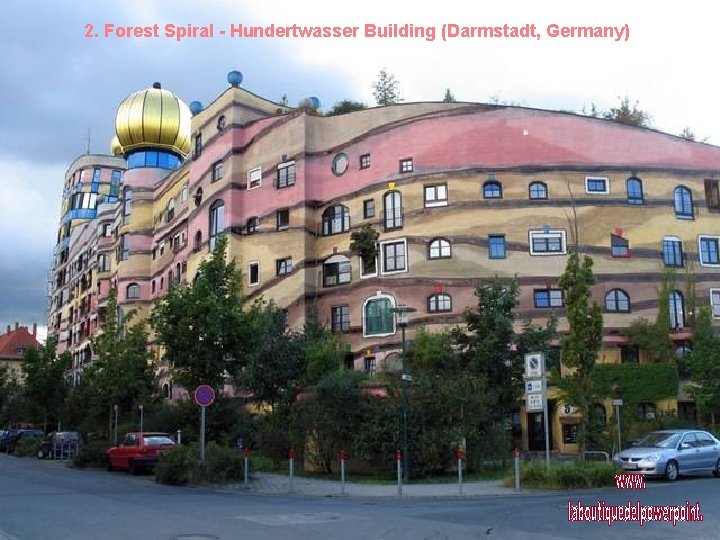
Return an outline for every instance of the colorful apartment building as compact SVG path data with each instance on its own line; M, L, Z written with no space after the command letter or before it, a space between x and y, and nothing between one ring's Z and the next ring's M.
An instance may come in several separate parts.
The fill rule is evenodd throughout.
M77 378L92 357L88 337L95 331L110 288L117 288L120 314L136 308L144 316L174 281L192 281L201 261L209 256L220 234L229 235L229 253L243 270L245 294L270 298L287 310L290 326L300 326L312 306L332 330L343 334L350 351L349 366L370 371L396 366L401 344L392 309L400 304L415 308L407 331L410 339L418 327L434 328L461 323L463 311L476 305L474 289L495 277L517 277L521 290L519 315L540 322L556 312L561 332L566 329L563 294L558 285L572 237L569 218L575 205L580 247L594 258L597 281L592 294L605 307L603 362L644 362L644 353L629 346L621 331L637 318L656 319L657 287L666 268L693 269L697 298L693 305L711 305L714 318L720 318L720 148L645 129L563 112L473 103L405 103L325 117L306 107L290 109L241 88L239 72L228 74L229 87L206 107L195 101L189 106L158 84L130 95L117 108L114 156L82 155L68 168L53 271L49 331L74 358L72 377ZM380 233L375 264L364 264L350 249L350 233L368 223ZM670 327L679 349L688 345L686 294L681 287L671 293ZM557 400L551 402L554 449L572 449L572 415ZM536 415L522 413L525 447L534 447ZM164 392L172 396L171 373L162 371ZM677 409L677 399L654 406Z

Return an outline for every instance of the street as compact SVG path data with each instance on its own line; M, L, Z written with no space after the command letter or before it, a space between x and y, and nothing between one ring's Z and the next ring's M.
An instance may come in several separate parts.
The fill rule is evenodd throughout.
M720 525L720 480L708 477L682 479L674 483L649 481L646 490L628 491L609 489L543 494L492 495L479 497L411 498L387 497L315 497L253 494L245 491L216 488L163 486L155 483L153 476L134 476L97 470L73 470L59 463L28 458L20 459L2 454L0 458L0 540L45 540L132 539L143 540L320 539L528 539L670 539L689 535L695 540L717 538ZM646 504L692 505L699 501L704 521L688 523L645 523L568 523L568 501L586 504L626 505L630 501Z

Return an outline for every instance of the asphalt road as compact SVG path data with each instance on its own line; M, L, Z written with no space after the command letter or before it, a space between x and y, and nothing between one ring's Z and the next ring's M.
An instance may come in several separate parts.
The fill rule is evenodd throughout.
M560 540L569 539L672 539L690 537L694 540L720 538L720 480L709 477L682 479L676 483L650 482L645 490L627 491L609 489L549 494L430 499L324 497L320 498L250 494L246 492L190 487L169 487L155 484L152 476L136 477L116 472L69 469L58 463L0 455L0 540L134 540L329 539L424 539L433 540L456 539ZM705 521L677 524L653 522L641 526L637 523L568 523L568 501L577 504L579 499L585 504L605 503L619 505L639 501L645 505L699 503Z

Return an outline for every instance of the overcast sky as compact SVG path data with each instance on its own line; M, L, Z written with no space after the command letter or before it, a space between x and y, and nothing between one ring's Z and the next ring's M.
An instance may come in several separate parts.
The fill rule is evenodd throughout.
M383 66L396 75L404 101L440 100L448 87L459 101L488 101L491 97L532 107L580 111L594 102L601 110L617 105L619 96L627 96L651 114L653 127L676 135L688 125L698 137L720 145L720 116L716 104L715 20L702 2L663 4L609 0L601 4L572 1L434 2L428 7L372 0L351 4L334 1L218 0L136 0L72 1L7 0L0 21L0 47L3 52L0 87L0 332L9 324L46 324L46 280L56 236L64 172L72 161L87 148L89 130L91 153L108 153L117 104L129 94L159 81L186 101L211 102L226 86L226 73L235 68L244 74L244 88L277 101L286 93L292 106L305 96L317 96L325 109L345 97L372 103L372 83ZM232 38L218 33L232 24L271 25L344 25L361 27L357 38ZM159 25L161 32L165 24L215 25L215 38L176 40L164 37L148 39L101 37L104 25ZM441 39L440 30L444 23L472 26L535 24L541 38ZM629 26L629 40L552 38L546 34L549 24L564 26ZM418 38L361 38L365 24L435 26L435 41ZM84 38L89 23L99 38Z

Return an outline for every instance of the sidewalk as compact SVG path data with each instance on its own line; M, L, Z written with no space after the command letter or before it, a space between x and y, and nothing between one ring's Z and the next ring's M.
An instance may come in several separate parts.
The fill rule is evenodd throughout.
M320 497L341 496L341 482L337 481L294 476L292 493L289 489L289 479L286 475L257 472L251 474L249 488L245 487L243 482L224 485L222 490L246 490L250 493L285 495L289 494ZM463 482L463 491L460 495L458 483L438 483L426 484L412 482L403 486L403 497L447 497L470 496L488 496L511 495L516 494L513 488L509 488L502 485L502 480ZM347 481L345 487L345 496L364 497L398 497L398 484L364 484Z

